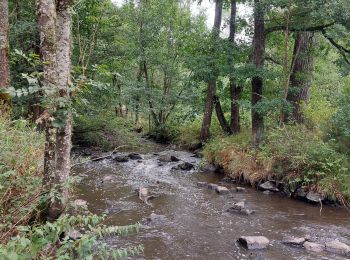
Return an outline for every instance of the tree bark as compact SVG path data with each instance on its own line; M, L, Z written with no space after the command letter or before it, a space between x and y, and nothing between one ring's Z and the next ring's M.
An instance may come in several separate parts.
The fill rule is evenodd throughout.
M230 124L231 132L235 134L239 133L241 131L240 120L240 111L239 102L241 97L242 87L236 84L235 81L234 77L230 77L230 85L231 107L231 120ZM231 0L231 6L230 27L230 32L229 39L232 44L232 49L235 45L236 22L236 18L237 6L236 0ZM231 67L233 67L233 59L231 56L230 59Z
M292 105L292 114L285 113L284 118L284 122L290 121L298 123L303 123L303 117L301 109L301 102L307 102L309 98L309 89L311 82L310 80L313 67L313 63L312 46L314 42L313 37L314 36L313 32L305 32L298 32L295 39L295 43L293 53L293 57L294 63L291 69L292 69L287 97L287 101Z
M56 4L54 0L38 0L38 19L40 35L41 58L43 65L43 77L42 81L44 86L47 88L52 88L55 92L57 83L56 58L57 49L56 26ZM52 125L52 118L51 114L53 109L52 107L47 107L44 113L45 129L45 144L44 167L44 183L50 190L52 187L52 183L54 179L55 167L55 156L56 134L55 129Z
M208 83L206 99L201 131L200 137L202 142L205 142L210 136L210 131L211 121L213 109L213 99L215 95L216 89L216 78L214 75L210 75L211 79L209 79ZM223 4L222 0L216 0L215 10L215 14L213 30L212 34L214 39L219 37L222 15L222 10Z
M69 178L70 170L71 134L72 136L72 116L68 107L63 107L64 112L62 120L64 125L57 129L56 146L56 161L55 178L54 183L56 184L56 188L63 198L56 201L50 205L49 212L49 217L52 219L56 219L63 213L68 197L68 189L66 184ZM59 91L60 97L65 99L68 105L70 94L69 88L71 75L71 39L72 17L69 8L64 1L59 1L57 9L57 24L56 28L57 38L57 73L58 71L57 86Z
M9 19L8 0L1 0L0 5L0 115L7 111L7 107L9 102L9 95L3 92L3 90L9 87L10 80L9 57Z
M264 11L262 6L260 0L254 0L254 26L253 49L253 61L258 73L252 79L252 94L251 98L252 108L252 141L254 146L257 147L261 144L263 138L264 126L264 122L263 115L258 111L257 106L262 100L263 90L263 78L260 74L264 64L265 47L264 16Z

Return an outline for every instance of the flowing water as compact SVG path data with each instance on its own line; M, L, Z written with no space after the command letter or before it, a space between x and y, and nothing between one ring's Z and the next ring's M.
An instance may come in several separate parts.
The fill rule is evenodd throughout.
M198 166L200 159L194 157L191 153L180 151L165 150L157 154L150 153L142 155L142 160L130 160L124 163L118 163L110 159L88 163L76 169L77 174L82 175L83 179L78 190L78 198L86 200L90 211L97 214L105 213L108 217L108 224L115 225L126 225L138 222L142 223L142 227L139 233L123 237L110 237L106 240L111 246L120 247L142 244L145 252L138 259L265 259L347 259L341 256L325 253L311 253L302 248L290 247L280 243L284 237L293 236L302 237L309 236L312 241L325 242L336 239L350 245L350 213L344 209L336 208L324 205L320 216L320 207L282 197L278 194L266 195L247 186L245 192L234 192L236 184L224 184L231 192L225 195L218 195L213 191L206 188L198 188L196 183L200 181L212 183L218 183L224 177L214 173L204 173L196 170L186 171L171 170L178 162L158 163L159 156L163 154L174 154L180 159ZM268 249L256 251L249 251L240 247L236 241L241 235L264 235L271 241ZM255 210L255 214L247 216L225 212L232 204L244 200L247 208ZM140 187L146 187L158 197L150 201L152 205L147 205L140 200L135 190ZM105 176L109 176L110 180L103 182Z

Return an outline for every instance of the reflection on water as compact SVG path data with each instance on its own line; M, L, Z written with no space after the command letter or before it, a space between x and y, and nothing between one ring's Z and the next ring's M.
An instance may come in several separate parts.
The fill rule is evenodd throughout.
M209 189L195 187L198 181L218 183L222 177L209 173L200 173L194 170L189 172L170 170L178 162L158 163L159 155L149 154L144 154L142 160L131 160L125 163L117 163L112 160L107 160L87 164L75 170L79 174L85 176L79 186L78 197L88 201L89 210L98 214L106 213L108 217L108 223L115 225L125 225L139 222L144 223L140 233L123 238L117 237L107 237L107 242L113 246L125 246L139 244L143 244L145 248L144 255L140 259L286 259L345 259L340 256L323 253L313 253L307 252L303 249L282 245L280 241L287 236L308 236L313 240L321 242L337 239L350 245L350 214L346 210L324 206L321 215L318 207L301 202L281 197L277 194L265 195L247 187L247 191L238 193L233 191L227 195L219 195ZM240 235L263 235L270 239L271 244L268 249L259 251L248 251L237 245L236 240ZM234 203L234 202L245 201L246 206L256 211L254 215L247 216L231 214L224 211ZM139 200L135 190L139 187L148 187L151 193L159 196L152 201L152 207L145 204ZM160 155L172 153L182 160L198 165L200 161L187 152L163 151ZM235 188L234 184L224 184L229 188ZM102 180L108 175L108 181Z

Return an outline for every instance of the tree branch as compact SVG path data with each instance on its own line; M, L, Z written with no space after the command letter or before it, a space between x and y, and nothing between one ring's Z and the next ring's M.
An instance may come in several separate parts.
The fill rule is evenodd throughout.
M323 36L336 48L337 48L340 53L344 59L346 63L350 65L350 62L346 54L350 54L350 50L346 49L346 48L339 44L331 37L326 33L325 29L322 29L321 31Z
M304 28L299 28L294 25L289 27L289 31L295 32L296 31L306 31L313 32L320 31L324 30L324 29L334 25L335 23L336 22L332 22L330 23L321 25L317 25ZM265 35L266 35L273 32L283 30L287 30L286 25L278 25L266 29L265 31Z

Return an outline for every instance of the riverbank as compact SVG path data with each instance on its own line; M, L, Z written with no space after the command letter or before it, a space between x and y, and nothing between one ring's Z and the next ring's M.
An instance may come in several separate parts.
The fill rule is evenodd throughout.
M326 143L302 126L288 126L273 130L259 150L251 148L250 134L246 132L230 137L218 137L211 140L204 146L204 157L210 163L222 168L226 175L239 182L247 183L262 190L279 191L290 197L317 202L322 201L330 203L337 203L345 206L349 206L350 191L350 184L347 176L348 172L347 165L348 161L344 156L336 152L330 145Z

